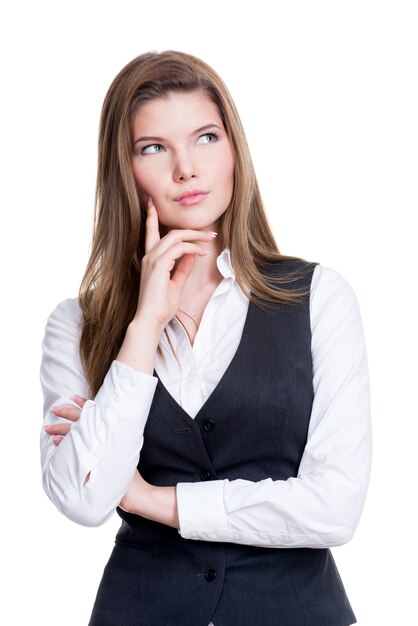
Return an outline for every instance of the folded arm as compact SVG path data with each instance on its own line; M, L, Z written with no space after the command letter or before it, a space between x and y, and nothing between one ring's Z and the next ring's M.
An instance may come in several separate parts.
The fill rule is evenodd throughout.
M189 539L236 543L267 547L287 548L296 547L322 548L344 544L350 540L360 519L369 481L372 447L368 367L364 335L357 299L349 283L336 271L320 265L316 270L310 299L314 396L307 441L297 477L274 481L269 478L256 482L240 479L177 484L177 502L181 537Z
M80 418L73 425L58 447L45 430L44 426L66 421L51 410L53 405L77 406L73 399L74 393L88 399L89 393L88 386L78 354L81 313L76 299L68 299L59 304L48 318L42 347L43 351L40 373L40 378L44 396L44 415L40 438L42 477L45 492L58 509L70 519L77 523L88 526L99 526L110 518L132 481L143 443L143 433L158 380L153 376L133 369L118 361L113 361L101 387L93 400L88 400L81 409Z

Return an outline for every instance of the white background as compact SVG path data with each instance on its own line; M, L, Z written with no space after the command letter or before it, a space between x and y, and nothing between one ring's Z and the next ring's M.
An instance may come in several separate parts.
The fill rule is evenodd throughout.
M14 2L0 15L1 71L1 303L2 430L0 455L2 484L2 624L87 625L99 581L120 521L116 515L100 529L78 526L61 515L42 492L38 442L42 419L42 399L38 376L45 319L60 300L76 296L88 257L92 223L99 115L104 96L116 73L135 56L150 50L178 49L199 56L220 73L234 98L246 132L265 205L280 251L316 261L340 271L355 289L361 309L369 356L374 436L373 471L365 510L353 540L332 551L360 626L411 625L416 618L416 505L417 372L416 291L416 228L411 227L417 207L418 92L417 87L417 2L378 1L210 2L95 2Z

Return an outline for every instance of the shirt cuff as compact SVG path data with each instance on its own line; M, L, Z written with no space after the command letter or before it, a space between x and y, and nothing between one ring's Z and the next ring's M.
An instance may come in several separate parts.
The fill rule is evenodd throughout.
M148 414L158 382L158 377L134 369L124 363L114 360L105 377L102 385L94 399L95 403L104 407L115 413L120 417L129 421L134 422L138 422L138 416L143 414L144 399L148 402L149 406L146 412Z
M215 541L219 539L219 535L226 532L228 524L227 520L227 516L224 504L224 484L226 480L214 480L202 483L177 483L176 488L177 502L179 521L179 534L186 539L194 539L210 541Z

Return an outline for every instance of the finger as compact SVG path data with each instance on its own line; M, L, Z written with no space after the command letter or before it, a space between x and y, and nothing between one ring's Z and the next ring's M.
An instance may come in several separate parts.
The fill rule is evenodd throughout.
M82 409L68 406L52 406L51 411L56 415L73 421L77 421L80 416L81 410Z
M148 202L147 213L147 217L145 227L145 253L149 252L160 240L158 216L156 208L151 198L149 198Z
M53 435L61 435L65 436L70 431L71 427L71 425L61 423L59 424L48 425L43 428L48 434Z
M167 261L171 267L170 272L170 280L177 285L180 290L182 290L193 268L197 256L205 256L210 252L196 244L190 244L187 242L182 242L168 249L165 254Z
M176 267L171 276L171 280L182 290L194 266L196 258L196 254L185 254L178 263Z
M198 244L192 243L186 241L179 241L171 246L156 258L162 259L171 265L173 271L179 266L182 258L186 257L190 257L194 259L196 255L201 256L205 256L211 252Z
M54 443L54 444L59 445L64 438L65 437L53 436L52 439Z
M86 399L82 397L77 394L76 393L73 397L73 400L81 407L83 407L87 400L88 399Z
M167 254L175 261L176 258L188 253L200 254L205 253L205 247L198 244L205 242L207 243L214 238L208 231L203 231L188 229L173 229L166 234L161 240L161 242L153 253L153 257L154 261ZM191 243L193 242L200 242L198 243Z

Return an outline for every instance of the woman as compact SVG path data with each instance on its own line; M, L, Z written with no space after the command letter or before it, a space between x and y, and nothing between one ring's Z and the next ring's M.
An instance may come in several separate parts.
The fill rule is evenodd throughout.
M48 496L63 514L79 524L98 527L116 511L123 520L100 584L89 626L140 625L222 626L236 624L302 626L343 626L357 622L329 549L350 541L361 515L370 473L371 437L367 357L358 303L350 284L335 270L303 259L280 254L267 221L242 126L228 90L214 70L194 56L174 51L144 53L126 65L113 81L106 96L101 114L95 224L92 251L78 298L62 301L47 319L40 376L44 393L44 426L41 436L43 484Z

